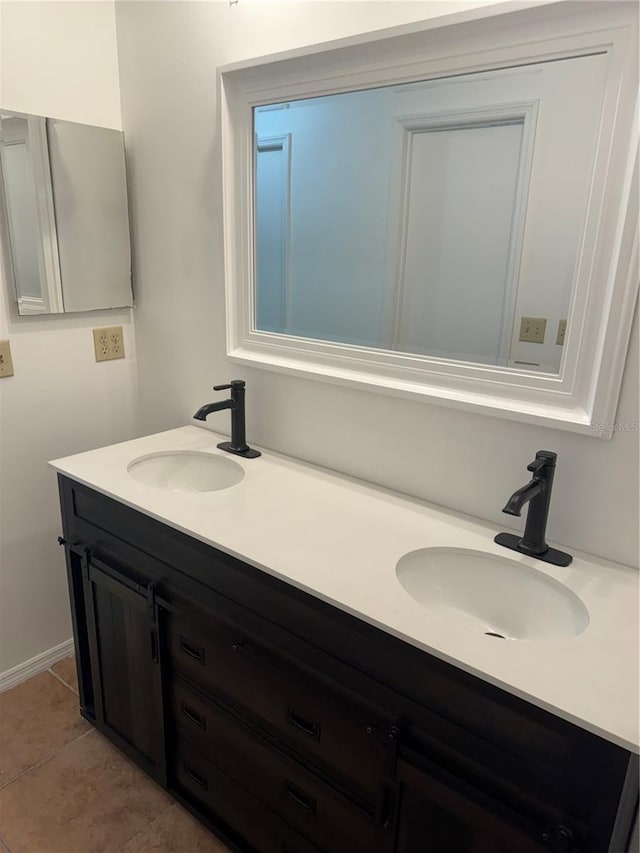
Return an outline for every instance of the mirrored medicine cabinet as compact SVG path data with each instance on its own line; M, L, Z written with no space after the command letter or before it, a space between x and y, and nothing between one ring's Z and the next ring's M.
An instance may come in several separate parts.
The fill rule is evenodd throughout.
M23 315L52 314L132 306L131 257L123 133L116 130L39 116L0 110L0 203L6 271L13 281L19 313Z
M242 363L606 437L614 415L637 290L637 120L634 116L638 71L637 10L632 3L562 3L499 14L491 10L409 28L220 69L228 356Z

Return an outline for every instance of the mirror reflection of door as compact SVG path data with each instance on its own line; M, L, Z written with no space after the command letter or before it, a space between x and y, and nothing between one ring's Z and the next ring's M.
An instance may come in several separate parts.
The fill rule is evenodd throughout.
M3 140L3 157L7 168L3 170L6 195L9 199L9 212L8 222L11 233L14 250L14 272L19 279L22 292L31 299L40 297L40 280L37 247L35 237L38 233L35 199L35 192L31 175L27 145L26 120L24 120L25 131L20 140L11 141Z
M278 332L287 331L290 325L290 311L288 285L289 257L289 230L290 134L277 137L265 137L256 139L255 178L256 230L255 239L257 287L256 292L256 327L261 330Z
M306 99L254 109L254 129L259 142L256 152L256 329L407 354L558 374L560 370L564 330L571 312L572 294L593 173L606 76L606 54L596 54L446 78ZM268 140L291 136L288 185L285 180L283 151L270 152Z
M4 232L8 239L7 259L11 266L20 314L50 313L62 311L62 296L46 128L46 121L43 117L0 114L0 156L1 182L6 220Z
M506 366L509 357L517 291L517 264L520 246L514 220L519 195L525 191L521 158L524 116L502 119L450 120L449 124L411 121L404 128L401 186L396 188L403 198L396 215L403 222L401 230L393 235L390 253L398 258L388 290L395 296L391 314L389 349L451 359Z

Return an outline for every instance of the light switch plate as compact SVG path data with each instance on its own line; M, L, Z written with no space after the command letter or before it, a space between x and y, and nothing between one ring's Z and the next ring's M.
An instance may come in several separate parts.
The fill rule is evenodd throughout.
M559 320L557 335L556 344L559 345L564 345L565 339L567 319L563 320Z
M122 325L114 327L109 327L93 329L95 360L99 362L116 359L120 359L125 357Z
M14 375L14 371L10 346L10 341L7 339L4 340L0 340L0 378L9 377Z
M520 342L544 343L547 318L526 317L522 317L519 338Z

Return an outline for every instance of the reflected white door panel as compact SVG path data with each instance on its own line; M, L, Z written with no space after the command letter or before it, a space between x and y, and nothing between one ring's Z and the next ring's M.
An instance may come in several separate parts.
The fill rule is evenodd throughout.
M5 177L5 190L8 200L8 222L13 248L14 275L19 279L22 293L30 299L41 299L40 278L36 237L39 230L36 213L35 193L29 165L26 140L5 146L3 156L6 164Z
M512 236L517 195L523 125L523 119L506 124L428 128L408 131L404 194L405 200L403 245L400 268L397 273L398 298L393 349L452 359L506 365L509 355L518 273L510 261L513 249L520 241Z
M290 307L288 298L289 240L289 190L290 134L280 137L258 138L256 145L255 192L256 210L255 215L256 227L255 242L257 286L256 291L256 328L266 331L288 331L290 324Z
M13 277L20 314L58 313L64 310L60 276L59 260L45 118L36 116L22 116L10 114L0 114L0 208L4 209L7 227L4 233L8 239L7 254Z

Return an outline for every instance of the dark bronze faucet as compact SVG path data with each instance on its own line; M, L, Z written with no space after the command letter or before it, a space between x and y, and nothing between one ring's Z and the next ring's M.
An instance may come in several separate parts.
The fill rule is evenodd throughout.
M231 409L231 441L218 443L217 447L231 453L248 458L256 458L262 454L246 445L245 424L245 380L233 380L228 384L214 386L213 390L217 391L231 389L231 398L202 406L194 415L194 419L205 421L209 414L225 409Z
M516 535L508 533L499 533L494 540L497 544L558 566L568 566L572 561L571 555L549 547L545 539L552 487L557 457L556 453L548 451L537 451L535 460L527 466L527 470L533 472L533 476L529 483L514 492L505 505L503 512L520 517L522 508L526 502L530 502L523 536L520 538Z

